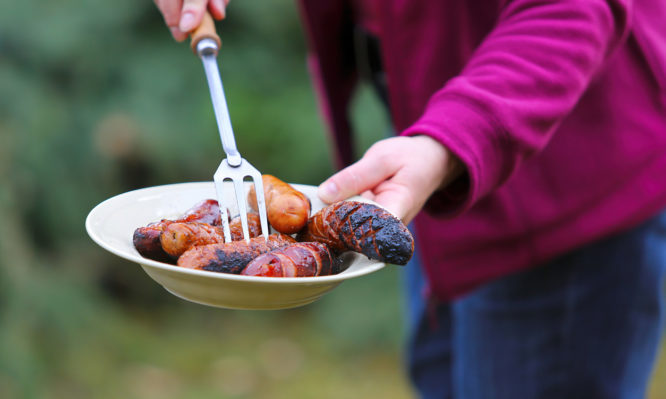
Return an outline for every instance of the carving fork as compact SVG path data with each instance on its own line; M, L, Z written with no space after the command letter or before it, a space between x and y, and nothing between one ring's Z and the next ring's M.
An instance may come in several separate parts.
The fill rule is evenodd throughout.
M212 16L206 12L200 26L191 33L191 48L202 60L210 92L215 115L226 159L222 161L214 175L214 180L222 219L225 242L231 241L227 208L224 203L225 181L232 181L238 209L240 214L244 240L249 241L249 235L247 215L246 194L244 184L244 178L249 177L255 185L257 203L261 224L261 231L266 240L269 233L262 178L261 173L246 160L241 155L237 149L216 57L221 44L220 38L217 34Z

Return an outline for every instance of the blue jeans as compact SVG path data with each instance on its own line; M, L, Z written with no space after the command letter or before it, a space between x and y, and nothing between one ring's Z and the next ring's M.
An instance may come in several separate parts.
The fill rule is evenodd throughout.
M407 267L408 316L409 332L407 363L409 376L422 398L489 399L571 399L644 398L660 341L664 311L664 285L666 273L666 212L638 227L592 244L538 267L499 279L452 303L425 303L422 296L424 282L417 259Z

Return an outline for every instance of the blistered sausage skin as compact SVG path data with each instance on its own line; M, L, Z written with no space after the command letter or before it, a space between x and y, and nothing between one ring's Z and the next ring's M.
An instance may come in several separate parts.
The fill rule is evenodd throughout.
M260 255L253 260L242 270L241 274L251 276L274 277L308 277L330 275L338 272L334 259L328 247L324 244L316 242L303 242L301 243L295 243Z
M144 227L137 228L134 232L133 237L133 243L139 254L147 258L159 261L171 262L171 258L162 248L160 240L160 235L170 224L178 222L196 222L207 223L213 225L217 225L221 224L221 217L218 202L212 199L208 199L197 204L185 213L184 217L174 220L170 220L164 219L158 222L152 223Z
M165 228L160 237L161 246L164 251L173 258L177 258L187 250L196 245L204 245L224 242L224 232L222 227L204 223L192 222L184 223L171 223ZM260 220L258 214L248 213L248 231L250 238L259 236L261 232ZM242 240L243 236L241 221L239 215L229 223L231 238L233 241Z
M306 225L310 212L310 201L304 194L277 178L271 175L263 175L262 180L264 188L265 200L268 220L271 226L277 231L286 234L293 234L298 232ZM248 202L253 209L257 211L257 207L254 184L248 194Z
M269 236L267 241L261 236L250 239L249 244L244 240L197 246L191 248L182 254L178 259L177 265L185 268L237 274L253 259L263 253L291 244L295 242L293 238L287 235L279 234L273 234Z
M341 201L328 206L322 209L310 218L306 227L298 236L298 241L317 241L328 245L334 252L339 253L346 251L360 252L369 258L383 262L401 265L405 265L412 256L414 248L414 243L412 235L403 223L389 212L378 206L371 204L353 201Z
M259 215L255 213L247 213L248 231L250 238L259 237L262 233L261 228L261 224ZM241 220L240 216L236 216L231 220L230 225L230 232L232 240L236 241L244 239Z

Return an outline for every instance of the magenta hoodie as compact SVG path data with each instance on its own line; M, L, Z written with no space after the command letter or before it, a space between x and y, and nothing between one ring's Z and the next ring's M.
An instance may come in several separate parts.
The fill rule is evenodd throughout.
M655 0L513 0L383 0L375 18L388 85L392 120L401 135L429 134L451 150L467 165L466 181L460 181L455 189L436 193L415 221L417 237L432 295L441 300L452 299L492 279L539 264L585 244L638 224L666 208L666 2ZM353 134L346 112L357 80L351 32L353 14L347 0L300 0L311 52L309 60L323 111L333 134L339 167L352 162Z

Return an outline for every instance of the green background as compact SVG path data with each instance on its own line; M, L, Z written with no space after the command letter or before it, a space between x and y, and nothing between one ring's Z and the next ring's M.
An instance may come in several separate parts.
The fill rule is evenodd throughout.
M185 44L174 43L152 2L77 0L49 1L25 0L0 4L0 315L0 398L406 398L412 396L403 372L401 343L404 337L400 270L395 267L343 284L315 304L293 310L266 312L220 310L192 304L171 296L133 264L119 259L96 246L85 234L84 221L89 210L108 197L136 188L180 182L209 180L223 156L201 64ZM217 25L224 42L219 61L239 149L258 169L291 182L317 185L333 172L330 151L305 68L305 42L294 3L275 0L234 0L228 10L229 19ZM354 120L359 132L358 155L388 130L385 115L368 88L363 87L354 102ZM652 382L651 398L666 397L666 361L663 357Z

